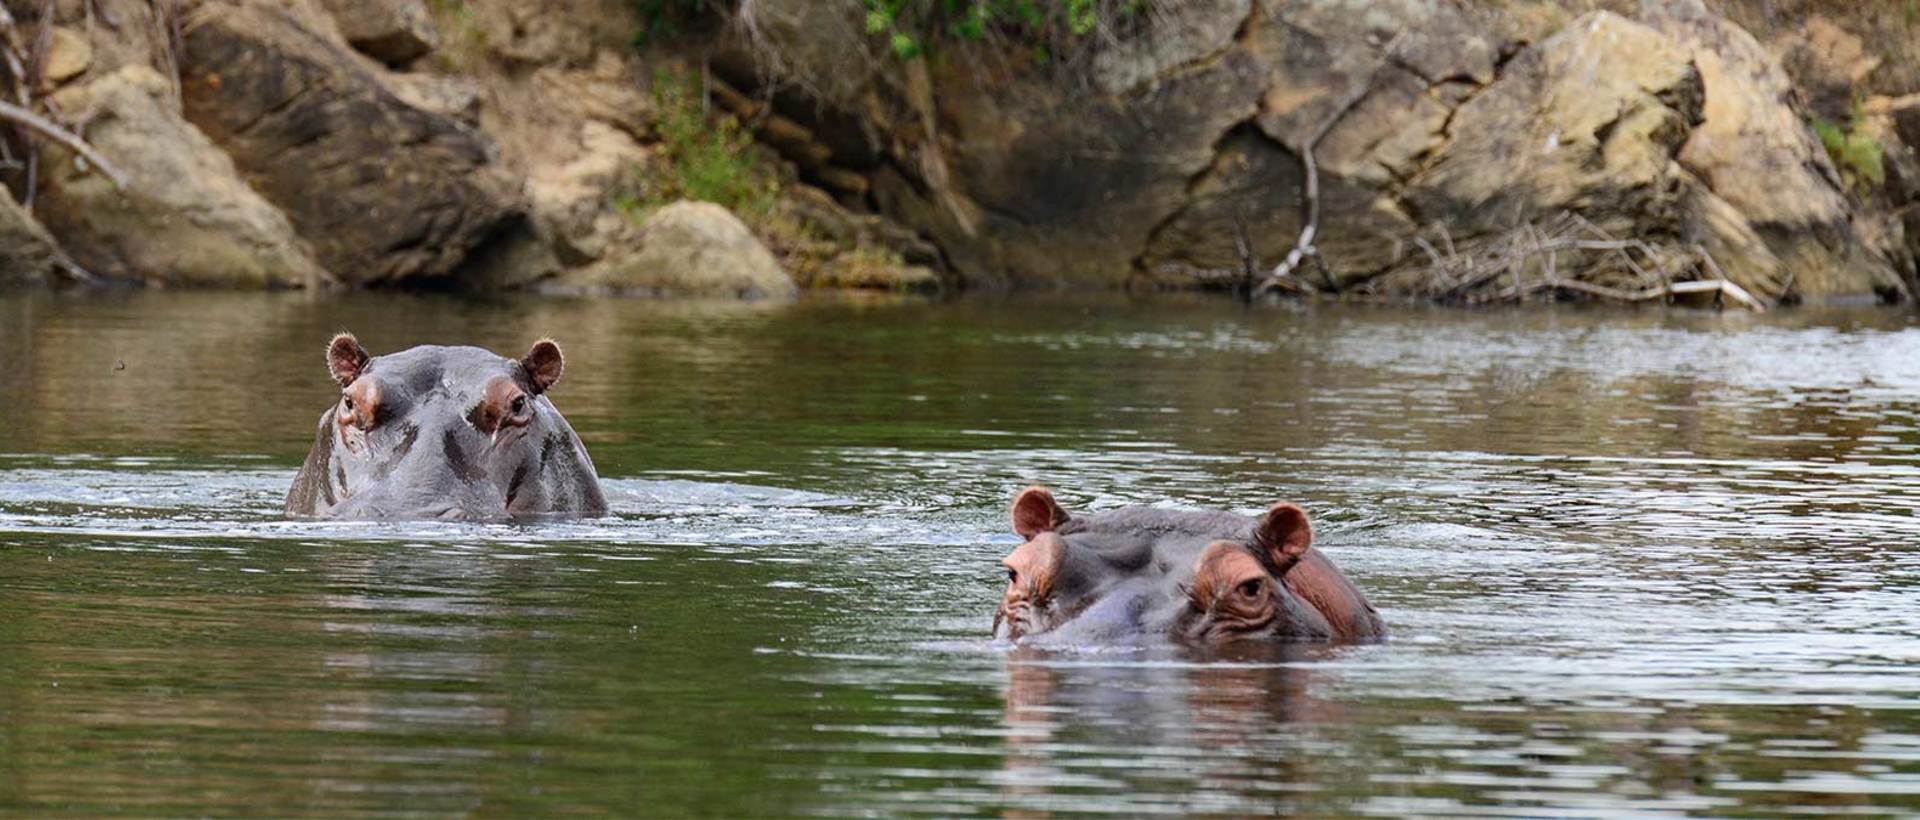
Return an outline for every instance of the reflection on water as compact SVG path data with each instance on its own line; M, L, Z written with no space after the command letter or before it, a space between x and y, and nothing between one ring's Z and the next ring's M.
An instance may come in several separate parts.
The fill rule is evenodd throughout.
M0 296L0 814L450 813L845 814L1617 814L1895 813L1920 803L1920 326L1899 313L1785 313L1761 317L1613 311L1237 310L1212 301L822 302L789 307L552 300L500 303L399 296L144 294ZM1041 652L986 640L1011 492L1037 480L1081 510L1141 502L1257 510L1284 497L1313 511L1323 544L1380 606L1396 638L1367 647L1258 647L1203 657L1172 648ZM616 514L603 520L527 526L283 521L276 508L330 391L320 345L344 327L379 351L422 342L470 341L509 351L556 334L570 357L556 400L592 448Z

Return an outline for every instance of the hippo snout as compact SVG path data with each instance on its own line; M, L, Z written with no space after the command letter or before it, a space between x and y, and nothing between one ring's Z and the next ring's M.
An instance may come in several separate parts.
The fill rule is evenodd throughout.
M328 512L327 517L354 520L401 520L481 522L501 522L509 520L510 516L504 496L497 492L463 492L424 497L418 493L400 492L384 487L375 487L346 499Z

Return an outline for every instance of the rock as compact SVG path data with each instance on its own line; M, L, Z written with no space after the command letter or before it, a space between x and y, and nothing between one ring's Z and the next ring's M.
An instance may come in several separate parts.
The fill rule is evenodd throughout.
M480 291L492 291L522 288L560 274L564 267L556 251L562 244L530 217L522 217L513 221L476 249L457 272L457 276L464 287Z
M1433 0L1306 0L1274 4L1224 0L1159 5L1139 27L1091 47L1067 78L1002 46L953 44L940 60L876 60L847 4L761 0L752 23L717 64L729 77L755 87L755 70L785 81L764 98L807 133L777 125L761 135L791 157L812 141L835 147L826 168L856 167L870 183L866 201L933 240L961 278L974 283L1115 283L1130 277L1185 284L1240 274L1246 258L1269 266L1291 249L1302 228L1302 155L1312 139L1320 188L1319 247L1329 276L1315 285L1342 289L1423 264L1412 240L1441 226L1459 242L1485 241L1572 210L1613 233L1664 244L1679 257L1705 246L1736 281L1765 299L1902 293L1895 271L1911 254L1871 211L1902 207L1909 194L1851 203L1796 105L1785 72L1752 37L1696 0L1641 3L1641 21L1569 3L1468 4ZM1874 60L1887 38L1815 23L1798 37L1836 87L1889 78ZM851 165L830 133L866 133L878 160ZM1888 175L1906 185L1905 155L1887 142ZM1773 4L1733 0L1730 13L1768 16ZM1598 272L1603 263L1561 260L1564 273ZM816 168L802 178L838 188ZM803 116L797 95L823 113ZM1919 130L1894 115L1895 131Z
M325 5L336 21L341 34L357 50L389 65L402 65L430 52L439 45L439 36L423 0L325 0Z
M582 270L565 274L558 282L561 288L643 294L756 299L794 299L798 287L780 267L769 250L728 209L712 203L681 201L659 209L645 221L637 250L609 256Z
M1157 14L1152 25L1135 37L1121 38L1096 53L1093 59L1093 82L1105 94L1125 94L1154 84L1177 68L1196 64L1226 50L1232 43L1234 34L1246 21L1252 9L1252 0L1190 0L1170 6L1164 14Z
M59 252L51 236L26 210L9 195L0 195L0 287L47 282L55 271L55 260Z
M547 0L539 3L515 2L489 3L483 15L491 52L498 58L516 65L550 67L584 67L592 62L597 45L610 39L624 46L631 33L641 30L640 3L599 0ZM601 33L615 33L609 39Z
M387 86L402 101L421 110L455 119L469 126L478 126L480 114L482 89L477 81L460 76L428 74L394 74L385 78Z
M811 173L822 184L837 192L861 199L865 197L871 187L867 177L857 172L832 166L814 169Z
M1778 61L1745 30L1696 6L1680 2L1652 19L1653 25L1674 39L1698 67L1705 94L1704 121L1689 135L1678 157L1681 164L1742 214L1771 251L1789 266L1794 294L1813 301L1904 290L1897 273L1857 236L1852 226L1854 209L1839 185L1840 178L1826 152L1793 104L1793 87Z
M1458 108L1453 115L1450 140L1427 171L1415 180L1409 199L1420 213L1452 215L1447 223L1457 234L1500 231L1572 208L1614 228L1667 218L1677 205L1673 188L1681 169L1671 160L1702 111L1702 85L1688 54L1656 31L1606 11L1582 16L1558 34L1519 55L1496 82Z
M815 140L811 132L801 125L779 114L769 114L755 123L754 127L757 138L803 170L815 171L825 167L832 155L832 149Z
M1312 0L1284 10L1280 16L1282 24L1326 41L1345 43L1364 52L1371 51L1417 74L1429 84L1461 79L1483 85L1493 80L1496 50L1459 9L1460 4L1419 0Z
M556 148L552 155L565 161L545 162L529 167L527 188L534 216L550 233L561 261L577 265L600 259L613 247L638 244L639 227L618 209L618 199L633 187L634 177L651 154L627 134L603 122L589 120L579 126L577 149L567 150Z
M924 104L926 129L940 128L921 143L892 149L908 158L871 175L874 198L882 210L925 232L946 251L949 262L975 283L1118 283L1126 278L1161 226L1185 207L1191 179L1213 165L1216 144L1231 130L1255 116L1266 66L1237 48L1193 70L1174 72L1137 99L1075 93L1039 78L977 76L948 69L934 75Z
M1752 227L1742 201L1714 188L1710 167L1690 167L1675 158L1700 143L1702 129L1736 122L1702 74L1721 70L1667 34L1604 11L1577 18L1562 31L1517 56L1498 80L1456 110L1451 122L1452 139L1410 189L1408 199L1419 213L1442 215L1453 237L1489 236L1519 225L1543 221L1564 210L1579 213L1616 235L1677 244L1700 243L1741 287L1762 298L1779 299L1788 293L1787 266ZM1787 139L1798 134L1798 122L1789 122Z
M365 68L284 13L266 5L236 7L204 7L186 23L183 93L186 116L222 146L267 199L279 205L313 246L322 264L349 282L366 283L450 276L476 247L521 216L518 183L495 163L485 136L454 119L406 104Z
M51 31L44 69L44 75L47 80L57 83L64 82L85 72L93 62L93 50L85 35L65 27L55 26Z
M749 76L765 72L765 76L790 78L804 84L811 97L823 103L851 110L857 108L879 75L874 69L893 57L874 53L874 37L866 31L866 16L860 3L813 0L755 0L749 25L738 27L744 41L734 45L740 53L760 63L739 73Z
M808 283L809 287L923 292L940 290L941 279L933 270L919 265L905 264L884 254L867 251L854 251L842 254L828 261Z
M1805 95L1816 114L1831 120L1840 120L1850 115L1856 90L1882 62L1881 58L1868 52L1864 42L1825 15L1815 14L1800 27L1784 33L1771 44L1771 50L1780 55L1782 65Z
M808 288L850 288L899 291L937 291L944 283L930 265L941 264L937 248L882 216L849 211L826 192L803 184L790 186L777 204L773 223L796 225L797 229L773 233L770 242L777 258L799 283Z
M268 287L310 285L330 281L284 215L248 185L225 153L176 113L168 80L146 66L129 65L85 85L69 86L54 97L63 110L97 112L84 137L128 176L128 188L119 191L102 175L85 169L63 149L47 145L38 215L76 261L94 274L175 284Z
M1303 227L1301 200L1306 176L1299 151L1325 128L1315 148L1321 196L1321 223L1316 243L1328 264L1323 284L1341 285L1370 276L1403 259L1418 225L1387 192L1418 173L1430 155L1447 142L1446 126L1468 77L1492 76L1492 49L1445 5L1405 2L1355 5L1331 0L1293 5L1261 21L1245 45L1262 70L1258 114L1212 144L1213 162L1205 172L1188 180L1182 206L1149 237L1136 274L1159 286L1193 286L1244 275L1243 245L1259 266L1273 265L1291 251Z

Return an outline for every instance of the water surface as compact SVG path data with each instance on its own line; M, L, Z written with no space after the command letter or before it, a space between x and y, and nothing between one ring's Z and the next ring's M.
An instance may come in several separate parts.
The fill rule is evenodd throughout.
M0 296L0 814L896 814L1651 814L1904 813L1920 807L1920 322L1891 311L1749 315L1610 310L1240 309L1217 301L1028 298L949 303L822 301L787 307L616 301L477 301L384 294L341 296L140 293ZM1199 655L1170 650L1035 652L986 641L1012 493L1038 481L1079 510L1143 503L1256 511L1285 498L1315 514L1322 546L1367 590L1395 633L1390 643ZM375 353L424 342L469 342L517 353L543 334L560 338L569 368L554 397L594 453L616 514L605 520L532 526L291 522L276 511L321 412L334 399L321 348L336 330L353 329Z

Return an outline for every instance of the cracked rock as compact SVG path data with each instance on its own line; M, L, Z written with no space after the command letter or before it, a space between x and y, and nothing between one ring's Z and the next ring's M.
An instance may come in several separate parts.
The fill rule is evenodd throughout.
M186 117L224 149L260 193L283 210L326 268L348 282L363 283L449 276L483 241L522 218L519 185L494 164L490 145L481 134L453 118L419 109L391 93L378 78L286 13L271 7L208 7L186 24L182 90Z
M63 110L98 112L83 136L126 175L128 186L122 190L57 146L49 145L37 215L85 269L100 275L182 285L276 287L318 284L329 279L283 214L250 187L225 153L178 114L171 98L170 81L146 66L130 65L83 85L69 86L54 97Z

